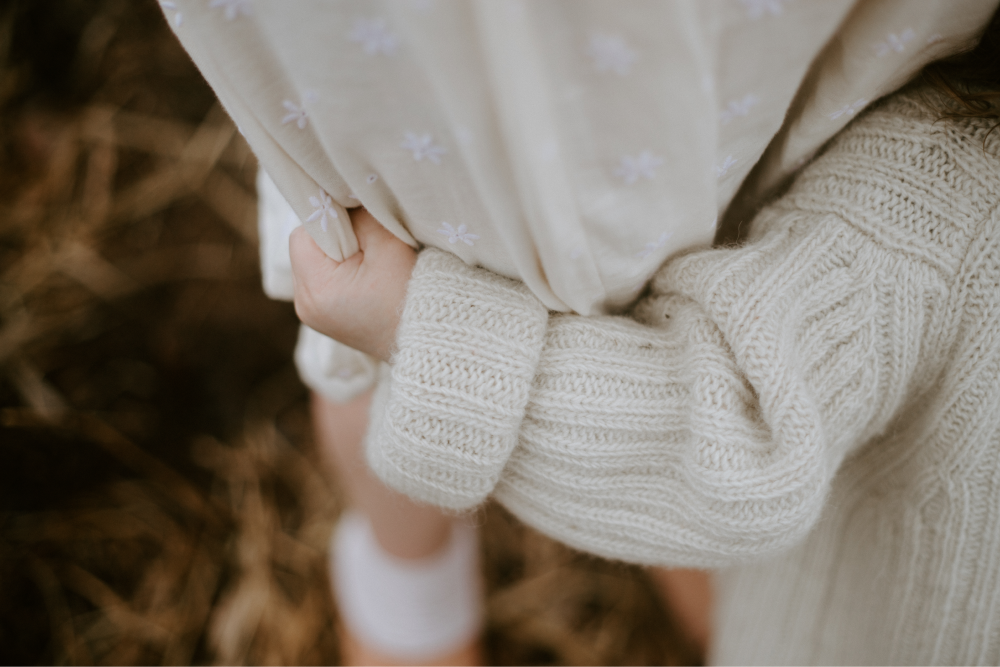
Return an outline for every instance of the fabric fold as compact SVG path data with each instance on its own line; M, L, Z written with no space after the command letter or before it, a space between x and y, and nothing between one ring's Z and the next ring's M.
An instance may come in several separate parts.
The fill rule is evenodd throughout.
M765 151L769 151L739 207L752 210L868 104L898 87L929 61L957 52L979 33L997 6L997 0L863 0L718 2L687 0L667 3L586 1L449 3L380 1L178 0L170 5L185 18L171 25L312 237L336 261L357 251L345 208L363 204L389 231L408 244L436 247L508 278L521 280L549 309L589 315L619 311L635 299L661 263L672 255L710 242L716 231L715 222Z

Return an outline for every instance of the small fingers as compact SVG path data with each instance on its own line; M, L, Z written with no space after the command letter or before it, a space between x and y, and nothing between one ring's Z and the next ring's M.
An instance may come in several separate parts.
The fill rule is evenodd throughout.
M294 229L289 238L289 252L293 274L305 276L307 274L312 275L329 267L335 268L339 264L327 256L311 237L302 225Z
M293 231L289 238L289 250L292 272L295 309L300 320L314 328L316 314L321 310L317 302L317 297L323 293L331 282L332 274L340 264L327 256L315 242L304 228L300 226Z
M349 210L351 220L360 249L364 251L369 247L396 240L394 235L382 226L368 210L362 207Z

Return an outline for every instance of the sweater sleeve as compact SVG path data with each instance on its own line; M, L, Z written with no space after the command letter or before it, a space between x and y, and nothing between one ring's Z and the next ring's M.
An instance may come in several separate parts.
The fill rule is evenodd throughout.
M872 119L847 135L801 176L792 191L758 216L746 247L700 251L672 260L661 270L631 318L543 314L523 287L436 251L425 251L417 263L400 326L391 380L384 392L384 414L369 441L369 461L385 482L418 499L457 509L473 506L491 493L524 521L576 547L605 556L650 564L722 566L780 551L802 539L819 518L833 477L844 456L890 427L900 406L934 380L948 339L947 296L972 224L962 216L961 193L942 188L921 139L931 133L926 117L897 111L875 117L903 124L892 141Z
M466 509L481 503L493 490L517 440L545 336L549 312L523 284L468 265L452 255L433 249L421 251L409 284L389 377L383 373L374 397L366 448L369 464L386 484L416 499L451 509Z

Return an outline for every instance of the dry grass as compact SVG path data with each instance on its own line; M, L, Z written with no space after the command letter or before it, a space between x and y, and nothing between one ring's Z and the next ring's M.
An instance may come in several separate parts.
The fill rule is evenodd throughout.
M0 349L0 649L3 662L97 664L331 664L337 661L335 617L327 580L325 546L341 505L319 468L310 440L304 391L290 363L296 323L291 307L266 300L259 288L255 241L254 158L166 28L154 3L119 0L25 0L0 4ZM488 601L487 654L498 664L674 664L692 661L640 570L585 557L527 530L495 506L482 516Z

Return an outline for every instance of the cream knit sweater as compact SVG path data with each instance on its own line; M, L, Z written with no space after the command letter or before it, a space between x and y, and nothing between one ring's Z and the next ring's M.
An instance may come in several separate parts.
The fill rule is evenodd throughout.
M1000 663L1000 130L988 136L985 120L940 121L928 104L934 93L918 89L894 96L850 125L799 178L788 193L757 216L746 246L694 252L664 265L630 318L550 314L521 284L492 275L436 250L422 252L411 281L389 382L382 382L368 442L369 462L386 483L418 499L454 509L474 507L491 493L525 522L576 547L608 557L642 563L719 568L716 661L744 663Z

